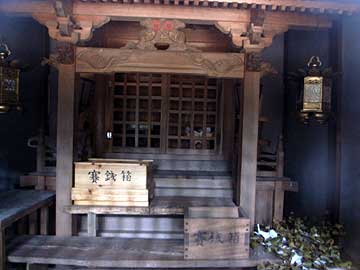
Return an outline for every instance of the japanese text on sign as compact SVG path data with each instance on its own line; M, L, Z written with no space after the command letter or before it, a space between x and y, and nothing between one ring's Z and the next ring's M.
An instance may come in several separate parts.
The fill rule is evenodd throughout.
M197 231L199 232L193 234L194 240L197 246L203 246L207 244L224 244L228 243L233 244L238 244L240 241L240 233L238 232L230 232L224 233L208 231Z
M89 178L92 183L98 183L99 180L100 182L101 172L99 171L93 170L88 172ZM117 181L117 177L118 175L111 170L107 170L104 175L104 180L107 181L111 181L115 182ZM119 177L123 180L122 181L130 182L132 179L132 172L128 170L122 170Z

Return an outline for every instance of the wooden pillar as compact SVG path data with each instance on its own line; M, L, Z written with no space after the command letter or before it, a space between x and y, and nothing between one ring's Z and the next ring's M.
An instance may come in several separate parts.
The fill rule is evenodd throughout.
M0 270L6 270L6 256L5 239L5 228L0 228Z
M281 221L283 218L284 197L284 190L282 184L283 184L282 181L276 181L275 183L274 198L274 202L273 204L274 206L273 221Z
M30 214L29 214L28 218L29 222L29 235L36 235L38 231L38 212L36 211L34 212Z
M240 173L238 175L237 202L249 217L253 226L255 218L256 177L257 167L258 126L259 114L260 76L261 61L260 52L251 52L246 55L246 67L244 79L242 98L242 107L240 121L241 134L240 141L240 152L238 169Z
M44 206L46 207L42 207L40 211L40 234L43 235L48 235L49 233L49 210L48 206Z
M57 122L57 155L56 178L56 235L63 236L70 236L72 233L72 219L70 214L64 212L64 206L71 205L71 191L73 179L73 158L74 124L74 112L75 80L74 47L72 45L64 43L58 46L58 51L57 60L60 62L57 64L58 72L58 99Z
M97 221L97 215L94 213L88 213L87 218L87 224L88 236L91 237L96 237Z

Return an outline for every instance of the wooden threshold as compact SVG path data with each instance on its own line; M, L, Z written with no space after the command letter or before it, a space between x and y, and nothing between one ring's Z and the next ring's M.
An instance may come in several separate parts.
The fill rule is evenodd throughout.
M235 203L231 199L225 198L207 198L173 197L157 197L152 200L149 207L134 207L106 206L87 206L73 205L65 207L65 211L71 214L86 214L91 213L103 215L135 215L146 216L169 215L180 216L184 215L184 209L191 207L236 207Z
M265 253L262 248L250 251L250 256L248 259L234 260L184 260L184 240L136 239L107 238L85 237L68 237L46 236L20 236L12 241L9 246L8 253L8 261L12 263L43 264L67 265L84 267L133 268L230 268L255 267L262 262L267 261L273 261L278 260L271 254Z

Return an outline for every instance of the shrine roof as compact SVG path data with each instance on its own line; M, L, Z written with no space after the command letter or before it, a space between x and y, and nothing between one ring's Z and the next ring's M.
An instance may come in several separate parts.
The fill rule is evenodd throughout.
M332 14L343 15L341 14L350 15L360 12L360 1L356 0L246 0L248 1L240 0L75 0L73 1L92 3L105 4L109 3L130 4L145 4L164 5L187 6L213 7L226 8L251 9L258 9L270 11L287 12L312 13L313 14Z

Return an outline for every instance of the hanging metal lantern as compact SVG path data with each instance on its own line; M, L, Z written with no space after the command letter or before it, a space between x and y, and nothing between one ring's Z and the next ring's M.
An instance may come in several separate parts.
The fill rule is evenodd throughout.
M331 112L332 73L331 69L321 69L322 63L318 56L313 56L308 63L308 67L306 71L302 70L303 75L302 86L301 91L299 96L298 105L299 116L300 120L306 124L309 123L310 119L313 118L320 123L326 122Z
M19 99L19 79L20 69L16 68L9 62L7 60L11 53L8 47L5 43L0 43L0 113L5 113L12 109L21 110Z

